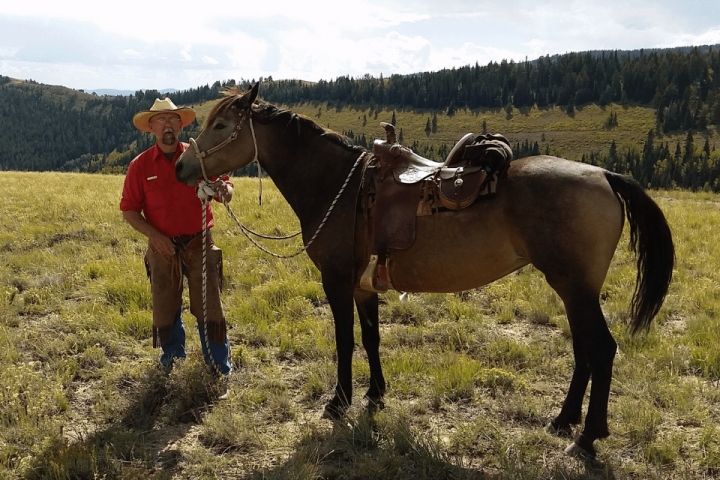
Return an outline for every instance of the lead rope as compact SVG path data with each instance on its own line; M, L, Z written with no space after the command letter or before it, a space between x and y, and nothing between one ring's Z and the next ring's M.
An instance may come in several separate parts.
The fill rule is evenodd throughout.
M226 201L223 196L223 204L230 215L234 220L242 232L252 244L262 251L276 258L285 259L294 257L306 251L315 240L323 228L331 213L334 209L340 197L345 190L355 170L367 153L363 152L356 160L348 175L338 193L335 197L317 229L309 241L300 249L292 254L282 255L269 251L250 236L252 234L260 238L278 240L291 238L301 233L301 232L282 237L274 237L258 234L254 232L240 222Z
M210 346L210 341L208 337L207 301L207 215L207 205L208 199L202 201L202 241L203 245L202 260L202 271L203 313L203 322L204 334L202 337L203 345L210 359L210 366L218 375L221 374L220 368L215 361Z

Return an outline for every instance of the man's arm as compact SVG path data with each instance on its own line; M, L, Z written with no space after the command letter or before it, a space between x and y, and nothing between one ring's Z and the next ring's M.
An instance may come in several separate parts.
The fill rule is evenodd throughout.
M137 231L148 237L150 245L154 247L156 251L164 255L171 256L175 254L175 248L170 238L155 227L138 211L130 210L126 210L121 212L125 220Z

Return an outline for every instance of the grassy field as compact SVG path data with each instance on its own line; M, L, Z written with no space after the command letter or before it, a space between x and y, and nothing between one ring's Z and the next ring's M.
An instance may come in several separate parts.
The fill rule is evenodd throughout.
M305 255L281 261L259 251L240 235L225 210L216 207L215 239L226 256L224 299L236 372L231 376L229 400L216 400L221 389L203 365L194 319L187 313L189 357L167 376L157 368L158 351L151 348L151 300L142 260L147 241L122 221L118 206L123 177L75 174L2 172L3 194L0 213L0 479L130 478L147 479L243 478L248 479L685 479L720 478L720 243L720 195L674 191L650 192L668 217L676 241L677 265L668 299L648 334L630 338L624 326L636 275L625 232L602 293L604 313L619 345L608 413L612 436L597 443L600 465L587 464L561 453L569 441L546 434L542 426L558 412L572 372L572 353L562 304L537 271L528 267L489 286L460 294L413 295L410 302L401 303L396 292L381 296L382 357L389 386L385 409L371 418L365 414L360 397L367 387L368 369L362 347L356 349L354 364L356 394L345 425L319 419L335 381L333 321L315 269ZM268 182L264 183L264 206L257 206L257 181L237 178L233 211L251 227L264 232L292 233L299 227L288 206ZM299 246L293 242L270 247L286 254Z

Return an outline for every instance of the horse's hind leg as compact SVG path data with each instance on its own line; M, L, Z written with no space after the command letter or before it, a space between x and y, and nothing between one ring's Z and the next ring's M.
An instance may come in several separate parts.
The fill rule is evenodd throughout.
M571 329L573 346L574 360L575 365L569 388L560 413L547 427L548 432L560 435L571 435L571 426L580 423L582 416L582 404L585 392L590 379L591 371L584 352L581 340L578 337L577 329Z
M355 301L358 311L362 334L362 343L367 355L370 369L370 386L365 396L369 402L369 409L373 410L377 408L382 408L383 404L382 400L386 390L386 383L383 375L382 370L379 352L380 336L379 329L378 294L357 289L355 292Z
M553 426L561 431L569 429L569 425L580 421L583 396L590 376L592 381L588 411L583 429L566 451L571 454L580 453L595 457L593 441L609 436L607 420L608 405L613 363L617 345L610 332L599 304L598 295L593 292L580 292L576 287L569 293L556 289L563 299L573 339L575 369L569 390L561 411L553 422Z

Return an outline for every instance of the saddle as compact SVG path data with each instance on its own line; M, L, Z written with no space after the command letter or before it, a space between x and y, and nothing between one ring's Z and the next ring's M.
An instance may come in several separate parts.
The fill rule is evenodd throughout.
M370 260L361 278L360 287L366 290L382 293L392 288L388 272L390 250L403 250L411 247L415 239L416 218L447 210L460 210L473 204L479 197L495 193L498 182L505 172L512 158L512 151L508 141L501 135L475 135L468 133L453 147L444 162L436 162L418 155L397 142L393 124L382 123L386 133L386 140L374 140L373 155L366 166L362 191L363 210L368 219L370 242L372 247Z

